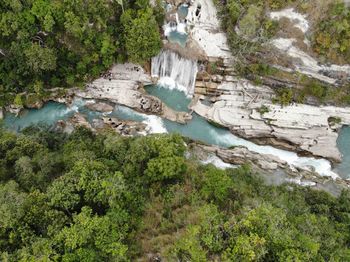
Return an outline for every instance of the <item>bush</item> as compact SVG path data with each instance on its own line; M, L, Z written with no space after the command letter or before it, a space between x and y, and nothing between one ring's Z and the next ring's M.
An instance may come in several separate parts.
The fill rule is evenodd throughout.
M277 90L277 96L273 101L273 102L281 104L282 106L286 106L291 104L293 100L294 96L293 91L291 89L287 88L285 88Z

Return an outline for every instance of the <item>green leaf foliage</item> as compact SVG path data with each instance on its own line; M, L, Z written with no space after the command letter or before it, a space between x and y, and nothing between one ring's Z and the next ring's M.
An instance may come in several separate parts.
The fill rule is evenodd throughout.
M65 87L78 86L97 77L116 62L123 62L128 60L136 62L145 62L160 51L161 43L158 24L154 18L162 19L163 10L158 6L152 9L147 0L144 4L139 1L116 1L94 0L60 1L52 0L6 1L0 2L0 86L6 94L26 92L37 92L39 83L41 91L56 87ZM127 24L123 23L123 17L130 13L135 14ZM3 103L13 103L5 94ZM18 98L14 102L18 104Z
M203 165L197 161L185 158L185 152L190 148L179 135L158 135L125 138L113 133L95 134L81 127L68 136L38 127L31 127L16 135L0 129L0 261L147 261L157 259L170 261L348 261L350 254L348 245L350 241L350 191L343 191L337 199L324 191L318 191L289 184L277 186L267 185L246 165L233 169L222 170L210 165Z

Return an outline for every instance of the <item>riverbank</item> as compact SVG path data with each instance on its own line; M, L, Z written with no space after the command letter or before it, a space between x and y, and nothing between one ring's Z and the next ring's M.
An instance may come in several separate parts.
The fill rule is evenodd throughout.
M144 121L151 132L180 132L185 136L189 136L201 140L203 132L209 132L203 136L208 143L217 143L215 138L206 138L211 135L217 136L224 133L218 132L212 132L213 128L206 121L225 127L224 138L229 138L225 143L219 142L219 146L233 146L242 145L247 147L249 151L264 155L272 155L271 162L274 163L273 158L277 156L287 163L284 168L294 165L294 172L299 173L300 169L321 175L336 178L336 174L331 171L331 164L323 158L336 162L341 161L341 155L336 144L338 136L337 132L341 125L350 124L350 112L348 108L326 107L315 107L299 104L284 106L277 105L273 102L276 97L274 90L266 86L255 85L244 79L238 78L232 67L233 58L227 50L227 46L222 38L227 36L221 34L214 7L208 7L208 13L202 4L200 13L196 15L201 0L193 3L189 10L188 15L191 19L192 32L196 32L198 41L207 34L215 34L220 33L220 41L205 42L197 43L205 54L207 61L200 61L184 58L167 50L162 52L152 60L152 69L147 71L139 65L129 64L118 64L102 77L89 84L83 89L72 89L66 95L70 100L61 99L69 104L72 97L108 102L111 106L122 105L135 110L130 114L142 113L136 117L141 120L123 119L127 121ZM170 90L179 90L192 99L189 110L183 107L173 108L158 98L145 92L144 87L157 81ZM116 119L112 119L113 115L109 116L96 114L91 114L101 120L106 124L118 131L118 127L135 126L131 130L120 134L139 134L143 132L144 126L129 122L122 122L116 113ZM73 122L83 123L87 126L80 115L76 115ZM213 50L221 50L220 56L214 56ZM163 128L163 119L169 120L166 125L170 128ZM267 170L276 164L263 164ZM277 148L259 146L255 144L272 145ZM254 143L238 138L232 134L248 139ZM196 114L192 120L193 111L207 121L202 120ZM276 148L297 152L299 156L291 152L280 150ZM172 98L175 94L170 92L167 97ZM192 31L199 27L200 31ZM194 36L191 41L196 41ZM321 158L316 160L314 156Z

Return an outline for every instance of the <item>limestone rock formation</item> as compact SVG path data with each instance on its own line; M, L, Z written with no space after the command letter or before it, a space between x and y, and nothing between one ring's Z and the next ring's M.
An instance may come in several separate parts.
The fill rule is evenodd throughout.
M215 60L219 57L223 59L228 61L232 59L231 53L228 46L227 41L226 35L220 28L220 24L216 13L216 9L213 2L210 0L195 0L189 9L189 13L187 17L187 21L194 26L190 33L190 38L196 41L206 54L209 60Z
M237 166L248 163L252 167L253 172L257 172L268 180L270 179L274 180L275 179L284 182L296 183L303 186L310 186L327 191L338 196L343 189L348 189L350 185L348 181L341 179L332 180L332 178L321 176L309 169L296 169L290 166L286 162L281 160L277 157L267 154L260 154L249 151L246 147L236 147L228 149L207 145L199 144L195 142L191 142L189 145L190 152L196 156L199 160L208 158L208 155L213 155L222 160L221 166L225 165L227 167Z
M77 127L82 126L80 127L85 127L85 128L93 130L92 126L90 124L85 117L85 116L79 113L75 113L68 121L74 128Z
M151 76L146 73L141 66L128 63L129 64L118 64L114 66L109 74L96 80L90 84L83 90L76 89L74 92L76 96L83 98L102 100L110 101L112 103L124 105L142 113L155 114L163 117L172 121L177 121L181 123L184 123L192 118L185 112L177 112L169 108L156 97L145 94L141 87L148 84L152 84Z
M295 104L283 107L272 103L274 96L273 90L269 87L252 85L248 81L240 80L233 82L223 82L217 85L216 91L220 94L211 105L204 104L200 99L191 104L191 109L200 115L212 121L228 128L235 134L248 139L254 139L255 142L272 144L278 147L299 152L327 158L334 161L341 161L341 155L337 147L336 143L338 135L336 131L336 127L329 122L330 118L337 117L342 124L350 124L350 108L326 107L317 107L300 104Z
M89 109L93 111L102 112L106 113L109 112L113 111L114 107L111 105L107 103L103 102L87 102L85 106Z
M104 117L103 120L104 124L113 129L113 130L121 135L125 136L129 136L144 135L146 132L146 126L144 123L132 121L123 121L116 118L110 117Z
M20 106L12 104L13 105L10 105L5 108L6 110L7 111L18 116L23 109L23 106Z

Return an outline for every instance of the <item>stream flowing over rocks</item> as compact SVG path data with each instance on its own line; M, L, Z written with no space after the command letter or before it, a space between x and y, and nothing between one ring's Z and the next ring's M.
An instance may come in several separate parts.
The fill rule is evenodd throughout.
M206 122L201 128L191 133L206 132L209 128L208 136L218 136L219 144L226 147L237 146L231 149L207 145L197 145L199 149L213 154L220 159L222 165L239 165L248 161L259 170L271 171L283 170L299 182L304 179L322 183L331 177L343 186L347 186L346 181L339 178L337 174L331 170L331 164L328 160L336 162L341 161L341 155L337 147L338 131L342 125L350 125L350 108L344 108L327 106L319 107L301 104L295 104L283 107L272 103L276 96L272 88L262 85L255 85L245 79L240 78L234 73L233 63L235 59L231 54L227 43L226 34L221 30L213 0L196 0L191 2L185 18L178 15L178 7L184 8L181 1L169 3L165 31L164 48L159 55L151 60L151 72L147 72L142 66L129 63L114 65L108 73L89 84L83 89L74 89L67 95L91 101L85 103L84 107L94 112L95 119L90 121L76 109L67 122L62 120L58 125L61 129L70 131L77 126L83 126L97 131L107 127L122 135L129 136L169 132L163 123L168 120L182 124L174 131L181 132L192 123L202 117L212 123L226 128L225 134L216 131L215 127ZM178 111L155 96L146 93L144 86L157 84L156 88L164 88L180 91L191 100L187 110ZM308 28L306 18L288 10L283 12L271 14L271 18L278 19L283 16L288 17L294 21L299 29L306 32ZM319 79L325 75L319 74L321 67L313 60L297 60L303 63L303 67L295 63L294 67ZM134 119L123 119L112 114L118 107L119 115L127 115ZM347 70L347 67L339 67L332 65L329 70ZM290 55L294 47L290 47L283 52ZM335 79L328 76L328 82L335 83ZM211 67L213 62L216 67L214 71ZM270 45L276 45L278 39ZM334 124L334 118L340 119Z
M335 162L341 161L341 155L337 147L338 131L341 125L350 125L350 108L329 107L317 107L301 104L295 104L283 107L273 103L275 92L270 87L253 85L247 80L238 78L232 69L233 60L227 44L226 34L221 31L214 4L209 0L196 0L190 5L187 17L189 36L188 42L195 42L205 54L207 62L217 61L219 65L214 74L209 71L207 66L200 66L198 71L193 100L189 108L199 115L215 123L228 128L231 132L244 138L252 140L259 144L269 144L281 148L294 151L301 154L326 158ZM293 67L303 73L334 85L337 81L337 77L349 74L350 66L322 65L310 56L293 46L293 40L282 40L290 44L283 49L283 45L278 45L279 38L270 43L295 59ZM296 12L292 8L271 13L271 18L278 20L284 17L291 20L304 34L309 30L309 24L306 17ZM329 120L334 118L341 119L336 124ZM261 112L264 107L266 112ZM335 74L336 70L340 74Z
M214 122L230 129L233 133L245 138L252 139L258 143L272 145L306 154L323 157L337 162L341 161L341 155L336 145L338 136L337 131L340 125L335 125L328 120L338 117L341 125L350 125L350 108L326 107L316 107L300 104L295 104L283 107L274 104L275 92L267 86L256 86L243 79L239 79L229 70L230 66L223 63L219 74L198 74L195 91L197 97L191 107L196 113ZM304 53L293 52L294 47L290 46L285 50L289 55L293 54L303 63L301 68L298 63L294 65L310 75L334 84L337 80L318 73L321 71L337 71L350 75L350 65L340 66L334 65L322 66L314 59ZM195 28L210 28L215 32L221 32L215 14L215 8L210 0L201 0L193 2L192 9L198 4L202 6L201 10L202 16L197 20L192 16L194 23L193 31L200 35L198 39L208 39ZM291 19L300 30L304 33L308 31L309 25L305 17L291 9L287 9L279 12L270 13L273 19L284 17ZM208 45L203 45L208 56L215 60L226 60L230 56L225 53L214 57ZM211 45L216 45L217 49L226 50L226 40L211 41ZM259 113L264 106L268 112ZM214 101L208 105L207 100ZM210 7L208 12L205 6Z

